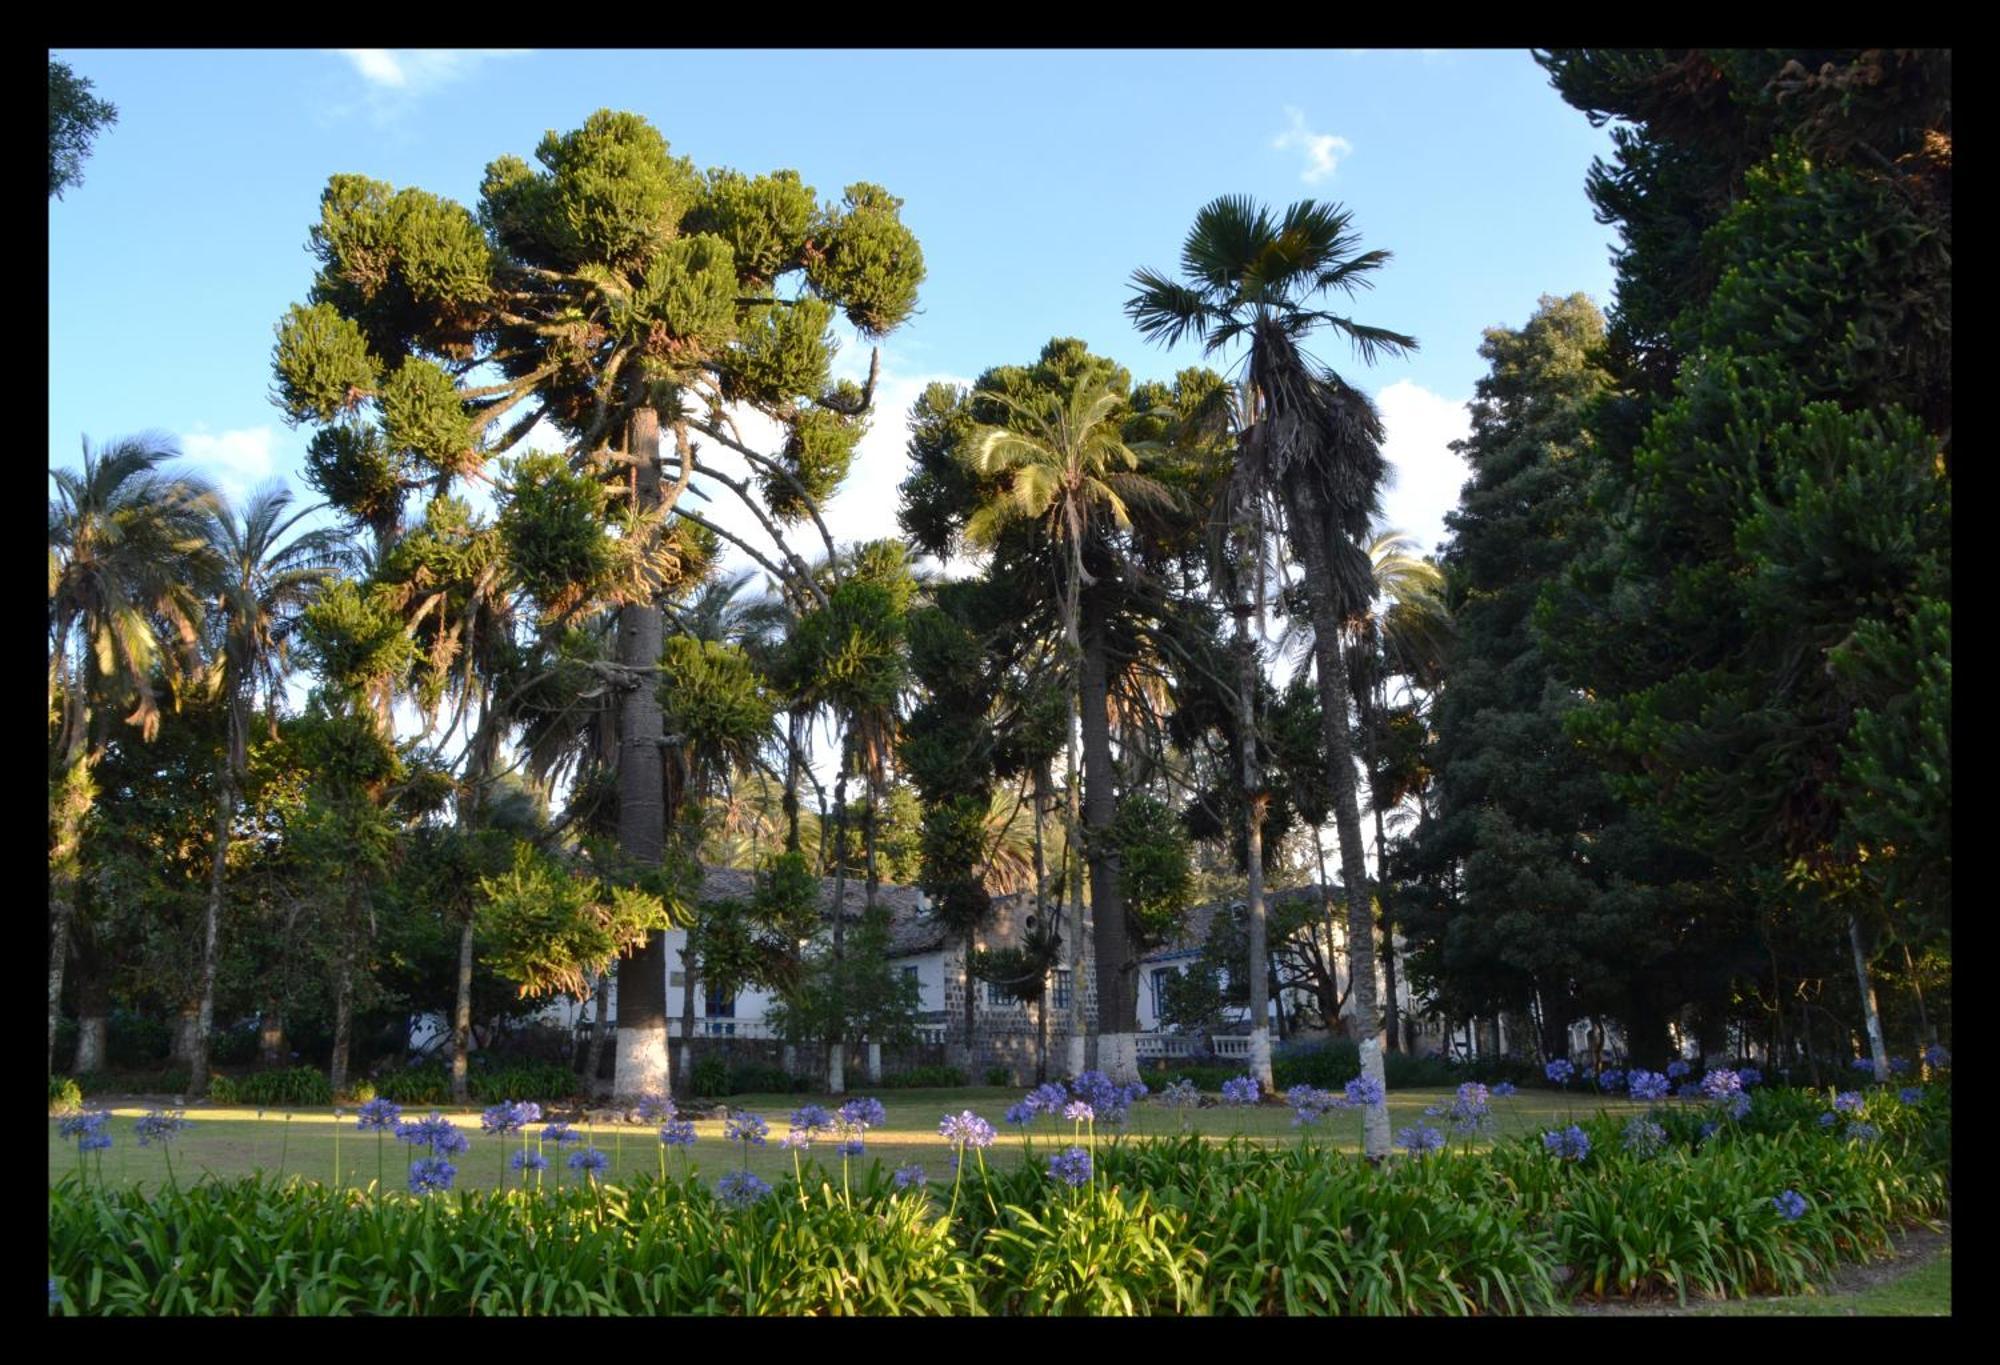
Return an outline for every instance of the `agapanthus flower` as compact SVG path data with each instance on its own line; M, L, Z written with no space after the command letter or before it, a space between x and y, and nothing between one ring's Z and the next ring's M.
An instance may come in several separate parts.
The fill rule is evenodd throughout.
M1310 1126L1315 1124L1329 1112L1344 1105L1342 1098L1332 1092L1321 1090L1309 1085L1302 1084L1293 1087L1286 1092L1285 1099L1293 1111L1293 1126Z
M671 1121L662 1126L659 1132L661 1142L666 1146L692 1147L697 1140L693 1122L689 1120Z
M95 1110L82 1112L62 1119L59 1124L59 1136L68 1139L78 1139L81 1150L100 1150L93 1140L99 1137L108 1138L103 1146L109 1146L108 1135L103 1131L111 1118L109 1111Z
M1934 1069L1944 1069L1950 1067L1950 1052L1941 1045L1933 1044L1925 1049L1922 1054L1922 1059L1926 1065Z
M1836 1112L1859 1113L1863 1107L1865 1099L1860 1092L1850 1092L1838 1092L1833 1101L1833 1108Z
M608 1170L611 1156L597 1149L586 1147L570 1155L567 1164L572 1171L586 1172L593 1175L599 1175Z
M779 1146L786 1150L804 1150L810 1148L812 1139L810 1135L803 1130L796 1128L791 1128L779 1141Z
M1668 1064L1665 1075L1670 1080L1678 1080L1689 1075L1692 1069L1691 1064L1684 1059L1678 1058Z
M817 1104L808 1104L794 1111L789 1118L791 1126L810 1137L833 1130L835 1122L833 1115Z
M576 1131L567 1123L558 1121L547 1125L542 1132L542 1139L547 1142L551 1142L560 1146L584 1142L584 1136Z
M1004 1120L1011 1125L1024 1126L1032 1122L1036 1115L1036 1110L1024 1099L1012 1105L1005 1111Z
M718 1200L734 1207L743 1208L754 1204L771 1193L771 1186L747 1170L733 1170L724 1174L716 1183L715 1193Z
M1701 1084L1702 1093L1711 1100L1722 1101L1732 1095L1740 1093L1742 1087L1739 1075L1732 1070L1717 1068L1707 1072L1702 1079Z
M1599 1073L1597 1080L1599 1088L1604 1091L1615 1091L1622 1088L1625 1078L1625 1074L1622 1070L1613 1068Z
M511 1159L511 1166L516 1172L542 1171L547 1169L549 1163L546 1157L538 1152L523 1150L514 1153Z
M441 1155L418 1159L410 1168L408 1180L410 1193L414 1195L427 1195L451 1190L458 1169Z
M1871 1142L1880 1137L1880 1129L1876 1124L1865 1122L1851 1122L1846 1129L1844 1135L1848 1141L1863 1143Z
M62 1296L54 1277L49 1277L48 1284L49 1307L54 1308L60 1304Z
M188 1125L181 1111L154 1110L136 1121L135 1130L141 1147L148 1146L155 1142L164 1144L172 1140Z
M1461 1083L1452 1103L1443 1110L1443 1115L1451 1119L1454 1130L1463 1134L1477 1133L1491 1126L1493 1121L1489 1105L1490 1091L1485 1085L1475 1082Z
M87 1152L107 1150L113 1146L113 1137L108 1131L94 1131L79 1137L78 1145L81 1152Z
M1558 1058L1548 1062L1545 1068L1545 1075L1550 1082L1565 1086L1574 1074L1574 1067L1568 1059Z
M1899 1092L1899 1099L1906 1104L1916 1104L1921 1102L1925 1093L1922 1087L1904 1087Z
M1639 1069L1631 1072L1628 1078L1628 1093L1634 1100L1653 1101L1665 1098L1671 1085L1667 1076L1647 1070Z
M1546 1131L1543 1135L1543 1142L1546 1150L1564 1160L1581 1161L1589 1156L1591 1144L1588 1134L1579 1126L1571 1125L1564 1129Z
M1073 1097L1089 1105L1098 1121L1115 1124L1124 1122L1128 1116L1130 1104L1147 1092L1143 1084L1121 1086L1115 1084L1101 1071L1089 1070L1080 1074L1069 1083Z
M1889 1070L1895 1074L1907 1074L1912 1068L1912 1062L1907 1057L1893 1056L1889 1060Z
M1081 1186L1091 1180L1092 1164L1089 1152L1081 1147L1073 1146L1048 1158L1049 1175L1073 1187Z
M769 1132L768 1123L760 1116L749 1112L726 1118L724 1126L724 1137L726 1141L743 1143L747 1145L765 1145Z
M481 1131L491 1134L504 1135L518 1132L528 1120L522 1110L522 1106L509 1102L504 1102L484 1110L481 1119Z
M1346 1083L1343 1094L1346 1103L1351 1106L1366 1107L1382 1104L1386 1101L1386 1091L1383 1082L1366 1074L1355 1077Z
M926 1184L926 1176L923 1166L916 1164L895 1168L892 1176L895 1187L900 1190Z
M1830 1127L1836 1123L1837 1119L1837 1115L1831 1112L1821 1113L1817 1121L1819 1126L1826 1127Z
M386 1099L379 1098L362 1104L358 1110L357 1128L363 1131L393 1132L401 1116L400 1107Z
M1510 1081L1501 1081L1491 1086L1491 1096L1498 1098L1511 1097L1517 1094L1517 1087Z
M956 1116L947 1115L940 1122L939 1133L952 1143L977 1148L984 1148L991 1145L995 1137L995 1131L988 1122L968 1110Z
M850 1158L857 1158L863 1155L865 1151L865 1144L863 1138L856 1136L846 1138L836 1143L834 1150L840 1156Z
M1678 1087L1676 1094L1678 1098L1686 1100L1697 1100L1703 1098L1704 1094L1700 1082L1693 1080L1686 1080Z
M1064 1119L1073 1123L1089 1123L1095 1121L1095 1111L1091 1105L1081 1100L1071 1102L1064 1107L1062 1114Z
M1754 1067L1746 1066L1739 1069L1737 1073L1741 1084L1746 1089L1762 1083L1763 1077L1761 1071Z
M1200 1103L1200 1092L1191 1080L1183 1078L1167 1085L1161 1092L1157 1102L1167 1107L1180 1108L1197 1108Z
M518 1101L515 1106L523 1129L527 1126L541 1121L543 1114L542 1108L538 1103L530 1101Z
M676 1117L677 1110L670 1097L662 1094L648 1093L639 1098L636 1108L636 1116L641 1123L656 1124L669 1121Z
M1236 1105L1253 1105L1259 1102L1260 1092L1257 1081L1251 1075L1245 1074L1224 1081L1220 1088L1221 1099L1225 1104Z
M880 1101L874 1098L861 1098L848 1101L839 1107L838 1116L840 1121L850 1126L864 1129L884 1126L887 1120L886 1110Z
M1698 1130L1697 1142L1704 1142L1718 1132L1721 1126L1719 1122L1709 1121L1702 1124Z
M1416 1124L1398 1131L1395 1140L1397 1145L1404 1148L1415 1156L1442 1149L1446 1143L1442 1131L1427 1124Z
M1850 1064L1852 1069L1873 1074L1874 1066L1872 1059L1868 1057L1855 1057Z
M1788 1221L1795 1221L1804 1215L1808 1207L1807 1200L1795 1190L1788 1189L1773 1198L1772 1202L1780 1214Z
M1024 1102L1036 1113L1058 1114L1069 1098L1069 1091L1060 1083L1050 1082L1038 1086L1028 1093Z
M1666 1130L1661 1125L1643 1117L1635 1117L1628 1122L1623 1131L1623 1145L1628 1152L1643 1156L1650 1156L1662 1150L1667 1140Z
M1752 1108L1752 1100L1746 1092L1738 1091L1730 1097L1727 1103L1727 1113L1731 1120L1740 1121L1750 1113Z
M398 1125L396 1135L399 1141L428 1148L432 1155L442 1157L469 1150L469 1140L447 1119L435 1110L426 1119Z

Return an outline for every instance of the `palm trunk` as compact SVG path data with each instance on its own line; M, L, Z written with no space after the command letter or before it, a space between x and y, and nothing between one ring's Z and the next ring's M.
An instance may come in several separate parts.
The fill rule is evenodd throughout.
M641 868L658 867L663 857L665 829L662 714L651 671L633 673L619 703L619 848L627 860ZM618 980L619 1008L613 1090L615 1097L632 1102L645 1093L667 1094L670 1080L667 1036L666 987L667 961L664 932L653 931L645 946L620 962ZM663 649L663 617L655 602L649 600L624 606L618 617L618 658L621 665L638 671L657 668ZM647 406L635 411L630 424L630 455L637 461L634 482L638 512L652 512L660 502L659 413Z
M786 825L786 850L793 853L800 852L800 812L798 790L802 767L801 756L804 715L794 710L788 716L786 783L782 804Z
M846 796L851 756L848 744L843 736L842 760L835 786L835 880L832 933L833 970L828 1033L828 1094L844 1094L844 930L845 912L847 805Z
M1873 1068L1877 1083L1886 1083L1890 1074L1885 1041L1874 984L1868 967L1862 926L1858 917L1849 916L1849 937Z
M1033 848L1035 879L1034 897L1036 925L1046 926L1046 870L1044 844L1044 823L1047 798L1048 773L1046 764L1038 762L1032 776L1034 796L1033 829ZM1036 1081L1038 1085L1046 1082L1048 1033L1047 1024L1047 980L1044 976L1043 992L1036 1000L1037 1024L1037 1060Z
M1382 695L1383 684L1378 680L1372 700L1373 715L1367 728L1368 752L1367 760L1371 779L1371 806L1373 810L1376 840L1376 897L1380 910L1380 924L1382 935L1385 994L1384 1011L1389 1050L1399 1052L1404 1051L1399 1008L1393 921L1383 889L1386 884L1386 846L1385 823L1379 795L1374 788L1381 779L1378 758L1377 730L1382 725L1386 699Z
M337 971L335 999L335 1026L330 1065L330 1083L336 1098L347 1090L348 1081L352 1011L352 956L350 952L342 954Z
M1348 720L1348 686L1340 642L1340 605L1335 599L1327 539L1335 533L1314 492L1296 480L1284 488L1297 546L1306 562L1305 578L1314 624L1318 688L1342 872L1347 899L1350 973L1362 1073L1386 1088L1379 1030L1373 926L1356 790L1355 766ZM1372 1163L1385 1159L1391 1146L1386 1104L1367 1107L1364 1119L1364 1154Z
M205 921L199 998L194 1033L188 1059L190 1075L187 1093L191 1099L205 1097L209 1081L209 1041L213 1030L214 998L218 964L219 928L225 892L226 862L235 811L235 768L232 753L224 757L219 775L215 844ZM231 724L233 730L237 721L232 713Z
M684 946L681 955L683 966L683 991L678 1079L681 1094L692 1098L692 1079L693 1071L692 1044L696 1029L696 967L689 945Z
M49 993L48 998L48 1067L53 1072L53 1053L61 1015L61 998L81 871L81 832L94 795L84 749L73 744L56 787L51 813Z
M474 921L469 915L462 926L459 946L450 1079L452 1099L456 1104L469 1103L469 1053L471 1037L471 995L474 955Z
M1138 1080L1136 1057L1137 971L1118 883L1118 859L1109 837L1116 813L1116 773L1112 754L1108 710L1109 667L1107 634L1101 606L1094 597L1085 601L1081 723L1085 774L1085 852L1090 868L1098 997L1098 1068L1116 1085Z
M1267 913L1264 896L1262 826L1268 802L1257 752L1256 702L1260 680L1248 622L1253 609L1248 601L1238 600L1233 606L1237 668L1237 727L1245 817L1248 934L1249 1072L1263 1093L1276 1091L1272 1075L1269 1027L1269 974ZM1241 572L1248 572L1254 552L1248 521L1239 517L1236 529Z

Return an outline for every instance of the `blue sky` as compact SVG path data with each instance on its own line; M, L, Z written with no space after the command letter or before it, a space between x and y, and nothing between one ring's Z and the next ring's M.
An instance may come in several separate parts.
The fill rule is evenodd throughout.
M1611 230L1596 224L1582 192L1586 168L1610 141L1558 98L1526 52L652 52L646 53L150 52L58 51L121 111L118 124L99 138L81 184L50 205L50 461L74 465L82 435L97 441L149 429L176 434L192 461L235 491L296 469L306 433L289 430L268 398L272 324L311 282L305 235L327 176L348 171L473 202L484 165L502 153L530 157L544 130L573 128L599 106L641 112L699 166L798 170L826 199L864 178L899 194L930 269L916 319L885 342L877 421L831 520L840 536L892 534L907 404L926 382L1029 359L1050 336L1077 335L1143 377L1165 377L1198 357L1145 345L1120 311L1135 266L1171 268L1196 209L1219 193L1244 193L1277 205L1312 196L1351 208L1365 244L1396 253L1354 316L1418 335L1421 354L1364 371L1341 347L1320 352L1381 402L1399 482L1387 496L1388 522L1435 542L1464 472L1443 445L1462 432L1483 327L1524 322L1541 294L1583 290L1609 303ZM867 353L850 346L842 368L862 372Z

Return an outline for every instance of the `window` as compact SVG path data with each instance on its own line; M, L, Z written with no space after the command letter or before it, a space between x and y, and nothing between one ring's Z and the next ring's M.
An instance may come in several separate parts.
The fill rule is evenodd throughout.
M1054 974L1052 1007L1058 1011L1068 1010L1071 1006L1071 973L1069 969L1057 969Z
M736 998L733 993L724 994L711 985L706 993L706 1015L711 1018L734 1018Z
M914 984L920 984L919 968L914 965L907 965L900 968L904 979Z
M1153 1014L1157 1022L1162 1014L1163 994L1168 977L1174 974L1174 968L1158 968L1151 973L1149 979Z
M1005 1007L1014 1002L999 982L987 981L986 986L987 1005L995 1007Z

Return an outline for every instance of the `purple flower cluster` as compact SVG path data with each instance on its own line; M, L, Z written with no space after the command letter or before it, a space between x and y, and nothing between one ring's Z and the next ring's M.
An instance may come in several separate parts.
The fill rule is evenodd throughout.
M1667 1131L1659 1124L1643 1117L1633 1117L1623 1130L1623 1145L1626 1151L1642 1156L1651 1156L1662 1150L1667 1142Z
M1030 1101L1025 1099L1010 1106L1003 1115L1005 1121L1011 1125L1024 1127L1033 1121L1037 1115L1037 1111Z
M1445 1144L1444 1134L1438 1129L1422 1123L1401 1129L1395 1136L1395 1143L1417 1156L1442 1149Z
M1692 1070L1691 1064L1685 1060L1677 1058L1668 1065L1665 1074L1668 1080L1679 1080L1689 1075Z
M940 1121L939 1133L955 1146L981 1148L989 1147L995 1139L995 1132L990 1123L969 1111L964 1111L956 1116L947 1115Z
M1752 1098L1745 1092L1739 1091L1729 1097L1726 1106L1726 1112L1731 1120L1739 1121L1748 1116L1752 1108Z
M809 1147L813 1138L834 1131L835 1117L821 1106L808 1104L793 1112L790 1117L790 1129L782 1145L792 1149L803 1149Z
M1169 1108L1197 1108L1200 1104L1200 1092L1191 1080L1183 1078L1166 1085L1158 1096L1158 1103Z
M1061 1083L1050 1082L1039 1086L1030 1091L1023 1102L1035 1113L1046 1113L1052 1116L1059 1113L1062 1107L1069 1100L1069 1092Z
M1433 1105L1424 1110L1427 1116L1450 1118L1454 1130L1462 1134L1474 1134L1491 1127L1493 1120L1489 1104L1491 1093L1485 1085L1475 1082L1466 1082L1459 1086L1454 1099L1449 1105Z
M848 1101L840 1106L837 1112L838 1121L847 1127L864 1130L885 1125L887 1120L886 1110L878 1099L865 1097Z
M435 1155L417 1160L411 1165L408 1177L409 1192L413 1195L426 1195L450 1191L457 1172L456 1167L442 1156Z
M508 1135L521 1131L526 1125L540 1120L541 1112L539 1106L531 1102L504 1102L483 1111L481 1122L482 1132L498 1135Z
M1688 1100L1697 1100L1703 1098L1704 1094L1700 1082L1693 1080L1685 1080L1676 1091L1676 1096L1681 1099Z
M1899 1092L1899 1099L1905 1104L1916 1104L1921 1102L1925 1093L1922 1087L1904 1087Z
M1491 1095L1496 1098L1503 1098L1512 1097L1517 1094L1517 1087L1510 1081L1501 1081L1491 1086Z
M1544 1148L1561 1159L1581 1162L1589 1156L1591 1145L1588 1135L1578 1126L1573 1124L1564 1129L1547 1131L1543 1135Z
M688 1120L669 1121L659 1129L659 1134L662 1145L691 1148L697 1141L693 1122Z
M76 1139L80 1152L104 1150L112 1146L112 1136L105 1130L111 1117L109 1111L98 1110L83 1112L63 1119L58 1126L61 1137Z
M1628 1081L1628 1090L1632 1099L1649 1102L1664 1099L1669 1092L1670 1082L1667 1076L1647 1070L1639 1069L1631 1072Z
M724 1137L726 1141L744 1143L746 1148L750 1145L765 1145L770 1131L765 1120L757 1114L745 1113L728 1118L724 1125Z
M149 1146L156 1142L166 1145L188 1125L181 1111L154 1110L136 1121L135 1130L141 1147Z
M1761 1084L1763 1077L1761 1071L1754 1067L1746 1066L1739 1069L1737 1073L1741 1085L1746 1089Z
M1880 1128L1875 1124L1857 1121L1849 1124L1843 1136L1849 1141L1860 1143L1872 1142L1880 1137Z
M1824 1127L1830 1127L1837 1122L1837 1115L1832 1112L1821 1113L1817 1121L1818 1125Z
M1065 1105L1062 1111L1062 1117L1073 1123L1094 1123L1095 1111L1089 1103L1081 1100L1074 1100Z
M1255 1077L1245 1074L1224 1081L1220 1088L1221 1099L1226 1105L1253 1105L1259 1103L1260 1091Z
M1891 1073L1899 1075L1906 1074L1912 1069L1912 1064L1908 1058L1893 1055L1889 1060L1889 1068Z
M464 1152L470 1148L469 1139L441 1114L434 1110L427 1118L418 1121L400 1124L395 1129L396 1139L408 1144L427 1148L433 1157L440 1158Z
M772 1186L747 1170L733 1170L723 1175L716 1183L715 1194L718 1200L733 1207L744 1208L754 1204L772 1192Z
M1951 1066L1950 1052L1941 1045L1933 1044L1925 1049L1921 1055L1924 1064L1933 1069L1946 1069Z
M515 1153L511 1159L511 1167L518 1172L541 1171L546 1170L549 1164L547 1158L538 1152L524 1150Z
M1613 1068L1599 1073L1597 1080L1600 1090L1609 1092L1618 1090L1622 1088L1625 1080L1625 1074L1622 1070Z
M1833 1103L1834 1112L1856 1113L1860 1112L1864 1103L1864 1098L1860 1092L1849 1091L1836 1094Z
M1294 1126L1310 1126L1316 1123L1328 1113L1337 1108L1347 1107L1341 1096L1329 1091L1320 1090L1309 1085L1301 1084L1286 1092L1286 1100L1292 1109Z
M1089 1152L1081 1147L1073 1146L1048 1158L1049 1173L1052 1178L1060 1180L1073 1187L1081 1186L1090 1180L1092 1173L1092 1164Z
M1575 1068L1568 1059L1558 1058L1548 1062L1545 1068L1545 1075L1550 1082L1565 1086L1573 1078Z
M1772 1201L1778 1212L1788 1221L1795 1221L1804 1215L1808 1207L1807 1200L1795 1190L1789 1189L1774 1197Z
M598 1176L608 1170L610 1163L609 1155L593 1148L586 1147L570 1155L567 1164L572 1171L582 1172L589 1176Z
M1709 1100L1722 1101L1742 1091L1742 1085L1739 1074L1731 1070L1718 1068L1707 1072L1701 1080L1701 1091Z
M1086 1070L1070 1081L1072 1096L1087 1103L1101 1122L1121 1125L1128 1118L1130 1105L1150 1092L1144 1083L1136 1081L1124 1086L1116 1085L1100 1071Z
M554 1143L559 1146L579 1144L585 1141L584 1136L576 1131L567 1123L558 1121L547 1125L542 1131L542 1141Z
M897 1168L893 1173L893 1181L896 1189L903 1190L916 1186L922 1186L927 1183L924 1168L917 1163Z
M663 1094L649 1093L640 1097L636 1107L636 1115L639 1122L650 1124L658 1124L673 1120L677 1115L676 1107L670 1097Z
M386 1099L378 1098L362 1104L358 1111L357 1128L362 1131L393 1132L401 1116L400 1107Z
M1350 1106L1365 1107L1383 1104L1386 1100L1386 1090L1381 1080L1362 1074L1347 1082L1343 1091L1345 1103Z
M837 1143L834 1149L836 1153L845 1158L857 1158L864 1154L865 1146L863 1138L859 1136L846 1137Z

